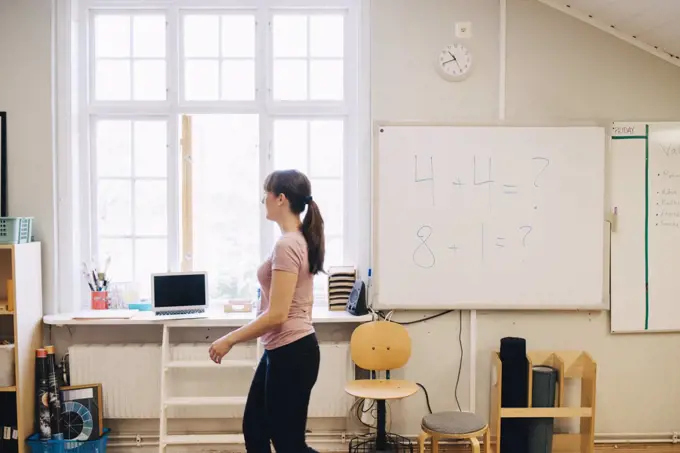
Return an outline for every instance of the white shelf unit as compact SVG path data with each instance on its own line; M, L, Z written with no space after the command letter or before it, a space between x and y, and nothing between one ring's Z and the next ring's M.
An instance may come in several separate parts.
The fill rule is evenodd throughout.
M209 445L244 444L244 438L242 434L192 434L168 435L168 409L172 407L227 406L244 406L248 396L231 396L227 397L219 396L212 397L200 396L190 397L184 396L180 397L168 395L169 379L172 379L172 370L209 368L214 369L232 370L236 368L249 368L254 370L263 352L260 342L257 343L257 360L251 360L235 359L222 361L220 366L208 360L198 360L194 361L180 360L173 361L171 356L170 329L195 326L189 325L167 323L163 327L161 354L161 385L160 432L159 453L164 453L167 446L172 445L192 445L196 444Z

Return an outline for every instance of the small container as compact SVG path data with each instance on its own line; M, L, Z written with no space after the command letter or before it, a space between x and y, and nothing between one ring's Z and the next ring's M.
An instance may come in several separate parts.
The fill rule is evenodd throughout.
M152 305L151 303L139 302L134 302L136 303L132 303L128 304L127 308L130 310L147 311L152 311Z
M0 217L0 244L14 244L27 243L32 241L32 231L33 217Z
M108 291L91 291L91 310L103 310L108 309L108 305L109 297Z
M0 345L0 387L13 387L15 384L15 357L14 350L15 346L10 344L11 345Z

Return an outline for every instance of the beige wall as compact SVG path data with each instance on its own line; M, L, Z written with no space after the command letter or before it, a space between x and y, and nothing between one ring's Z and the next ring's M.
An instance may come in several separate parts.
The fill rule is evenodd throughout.
M55 243L53 155L51 65L51 0L0 0L0 111L8 111L8 181L9 215L14 216L34 216L34 236L43 243L43 298L47 308L52 306L54 298L54 259Z
M603 125L612 120L680 120L680 70L619 40L534 1L508 0L507 85L507 120L552 123L571 121L595 121ZM374 120L493 121L498 120L498 24L499 8L497 0L372 0L372 115ZM489 356L503 336L523 336L534 349L576 348L590 351L598 362L598 393L596 427L598 433L669 433L680 429L680 387L677 383L680 372L680 363L671 359L680 339L680 335L668 334L610 335L608 313L530 313L491 312L478 314L477 409L482 414L487 415L490 374ZM457 318L452 314L410 329L415 343L414 354L404 375L429 387L434 410L453 409L452 392L459 357L455 335L443 333L457 328ZM440 79L432 68L432 61L441 47L453 39L454 22L458 20L472 22L473 39L469 41L476 67L472 76L463 83L449 83ZM394 429L411 434L417 431L420 415L425 411L424 398L418 395L400 405L400 420ZM466 380L459 390L462 405L467 405L468 389ZM414 313L398 316L403 320L423 315ZM404 416L404 408L413 409L412 415Z
M530 0L508 0L507 120L556 122L574 120L606 121L628 119L680 119L680 70L607 35ZM371 39L371 103L373 120L492 121L497 120L498 82L498 2L494 0L372 0ZM480 414L487 414L490 366L487 357L504 335L525 336L531 348L582 348L591 351L599 363L597 433L660 433L680 430L680 386L680 362L671 359L679 335L610 335L608 313L491 313L478 314L477 406ZM54 230L50 85L50 2L46 0L0 0L0 108L10 112L10 209L14 215L35 215L38 227L37 235L45 244L45 276L46 300L53 293L51 260ZM454 409L453 391L458 367L458 314L450 315L410 327L414 343L412 363L398 374L423 383L428 388L434 410ZM472 20L474 37L470 42L476 64L474 75L462 84L443 82L432 69L432 61L441 47L452 40L455 20ZM392 404L392 431L408 434L416 433L425 407L423 395L417 395L402 404ZM92 342L102 331L77 329L73 336L65 329L53 329L53 340L63 348L73 341ZM467 314L463 319L464 361L458 396L464 409L468 400ZM135 329L135 341L156 341L158 332L152 328L148 331ZM131 342L130 332L107 329L106 337ZM424 313L407 313L394 318L415 319Z

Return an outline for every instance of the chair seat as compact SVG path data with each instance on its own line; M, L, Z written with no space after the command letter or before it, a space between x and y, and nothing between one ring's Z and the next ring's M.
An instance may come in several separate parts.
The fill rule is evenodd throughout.
M464 435L478 432L484 429L487 425L482 418L473 413L467 412L460 412L450 411L430 414L423 417L421 424L424 430L440 434L451 435Z
M380 400L389 400L405 398L414 394L418 391L419 387L414 383L409 381L401 380L363 379L365 380L354 380L347 383L344 390L351 395L360 398Z

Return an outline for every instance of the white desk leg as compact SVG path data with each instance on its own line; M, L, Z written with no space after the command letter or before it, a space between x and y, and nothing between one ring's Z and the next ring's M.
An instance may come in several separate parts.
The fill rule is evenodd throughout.
M469 313L469 319L470 323L469 328L469 354L470 358L469 363L470 370L469 379L469 411L474 413L476 406L476 378L477 334L477 314L475 310L471 310Z
M161 351L161 377L160 400L161 404L160 408L159 453L164 453L166 445L166 437L168 436L166 404L167 392L167 367L170 360L170 348L169 327L164 323L163 328Z

